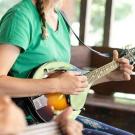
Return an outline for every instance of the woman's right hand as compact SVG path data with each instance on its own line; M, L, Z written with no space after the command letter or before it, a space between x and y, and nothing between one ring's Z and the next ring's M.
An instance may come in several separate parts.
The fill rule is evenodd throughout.
M71 107L66 108L61 114L59 114L55 119L55 120L58 124L62 131L64 135L82 135L83 127L83 125L79 122L75 120L73 120L69 117L72 115L73 111Z
M84 91L84 88L88 87L88 84L87 77L83 75L80 74L82 73L76 72L64 72L62 73L57 76L59 88L58 92L66 94L78 94L83 91Z

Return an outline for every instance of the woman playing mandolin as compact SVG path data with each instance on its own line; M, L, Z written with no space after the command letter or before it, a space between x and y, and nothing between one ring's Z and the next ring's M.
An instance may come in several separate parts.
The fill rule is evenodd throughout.
M54 93L73 94L78 94L84 90L88 85L87 77L82 75L77 72L63 72L57 76L51 78L41 79L27 79L27 77L31 71L41 65L41 64L53 61L61 61L66 63L70 63L70 56L71 58L70 50L71 46L70 45L69 28L67 24L60 13L59 9L55 8L55 5L61 0L23 0L9 10L7 12L2 18L0 24L0 76L0 92L7 94L14 97L27 97L34 96L42 94ZM114 59L120 64L120 68L116 71L111 73L95 83L100 83L106 81L110 81L110 78L115 81L122 80L129 80L133 69L133 66L129 64L128 60L124 58L118 58L118 54L117 51L114 51ZM107 126L108 130L103 128L95 130L90 126L85 129L86 133L84 134L93 134L90 132L94 132L99 135L103 134L109 135L110 131L116 132L115 128ZM82 117L77 119L83 123L85 128L86 125L86 119ZM130 134L130 133L117 129L117 132L121 132L126 135ZM25 109L24 105L22 100L17 103ZM91 122L91 119L87 119L87 121Z

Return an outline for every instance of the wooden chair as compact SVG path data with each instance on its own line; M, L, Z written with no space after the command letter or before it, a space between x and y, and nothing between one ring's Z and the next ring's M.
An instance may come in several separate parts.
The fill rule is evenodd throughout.
M135 117L134 119L135 113L135 101L134 99L130 99L118 97L114 97L114 93L116 92L120 92L130 94L135 94L135 76L132 76L130 81L129 81L109 82L96 85L90 88L94 90L94 94L89 94L86 103L85 107L86 109L82 114L86 116L94 118L112 125L135 133L134 122L135 124ZM90 51L87 47L81 45L77 47L72 47L72 52L71 63L81 68L86 67L92 67L96 68L104 65L112 60L111 58L105 58L94 53ZM108 53L112 54L113 48L95 47L93 48L104 53Z

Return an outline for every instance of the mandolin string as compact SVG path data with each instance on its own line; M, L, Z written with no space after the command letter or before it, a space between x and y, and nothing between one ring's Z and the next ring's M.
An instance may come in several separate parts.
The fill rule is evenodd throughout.
M33 134L37 135L37 132L39 134L39 133L45 133L50 135L52 135L52 132L54 135L56 135L56 132L57 134L60 134L60 131L57 129L46 130L46 127L41 130L41 129L39 130L39 129L30 132L25 132L23 134L20 135L33 135ZM55 134L54 133L55 133Z
M39 129L44 127L49 128L53 127L57 127L56 123L52 122L48 123L43 123L35 125L29 127L28 130L32 130L38 128Z
M18 135L32 135L30 134L34 135L37 135L38 132L38 134L41 133L45 133L47 135L61 135L59 128L56 122L51 122L47 123L43 123L36 125L28 126L25 131L21 134Z
M37 130L41 130L45 128L46 128L46 131L51 130L57 129L59 127L53 126L50 125L49 127L45 126L39 127L41 128L38 127L34 129L30 130L26 130L27 132L31 132L31 131L35 130L39 129ZM38 126L38 125L37 124L37 126Z
M52 130L46 131L46 129L41 129L43 130L39 130L28 132L26 132L23 134L20 135L38 135L36 134L41 135L45 135L43 134L48 135L61 135L60 131L58 130Z
M39 130L35 132L26 133L22 135L45 135L43 134L48 135L61 135L61 133L60 132L55 130L49 131L48 132L45 130L39 131Z

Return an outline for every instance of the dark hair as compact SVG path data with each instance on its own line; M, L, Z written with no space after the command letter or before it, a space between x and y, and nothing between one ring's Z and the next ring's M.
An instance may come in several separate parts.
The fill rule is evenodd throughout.
M42 23L41 28L42 34L42 38L45 39L48 37L48 33L46 25L46 21L45 12L44 8L45 10L43 0L37 0L36 5L38 11L41 18Z

